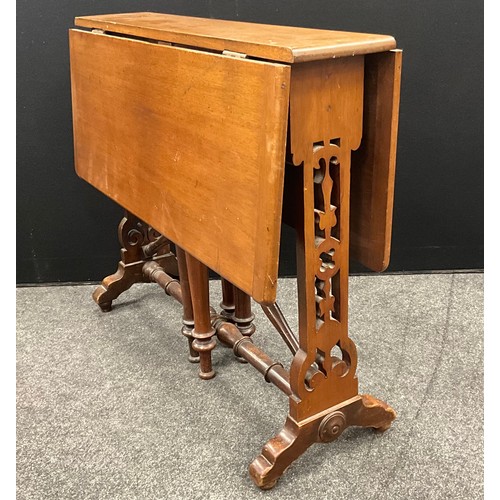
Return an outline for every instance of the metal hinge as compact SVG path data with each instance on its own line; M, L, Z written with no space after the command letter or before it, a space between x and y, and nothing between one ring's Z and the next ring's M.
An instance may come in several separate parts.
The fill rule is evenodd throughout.
M231 51L227 50L223 50L221 54L229 57L242 58L246 58L247 56L247 54Z

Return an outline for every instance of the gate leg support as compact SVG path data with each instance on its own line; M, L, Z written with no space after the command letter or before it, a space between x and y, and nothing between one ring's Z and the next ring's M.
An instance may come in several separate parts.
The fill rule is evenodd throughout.
M194 328L191 333L193 338L192 347L199 355L200 366L199 377L203 379L210 379L214 377L215 373L212 367L211 351L215 348L216 342L214 337L215 331L211 324L210 312L208 270L206 266L186 252L186 260L194 319Z

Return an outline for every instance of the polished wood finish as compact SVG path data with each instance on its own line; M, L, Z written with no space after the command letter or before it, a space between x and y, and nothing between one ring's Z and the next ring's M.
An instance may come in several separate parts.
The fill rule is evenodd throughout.
M80 176L162 232L137 244L126 246L126 263L97 290L97 301L103 308L134 280L153 280L183 305L183 332L189 341L191 361L199 360L199 376L205 380L214 376L211 354L218 341L232 348L237 358L248 362L289 397L289 411L283 429L267 443L250 466L250 475L259 488L271 489L286 469L312 444L333 442L347 426L366 426L382 431L388 429L396 414L385 402L358 392L356 348L348 331L348 284L350 255L374 270L382 270L389 264L401 59L392 37L239 23L143 13L77 18L78 25L101 30L100 34L74 30L70 33L76 169ZM299 337L294 334L275 300L281 217L296 230ZM251 308L252 297L261 306L293 355L289 371L254 345L251 336L255 330ZM221 314L209 304L208 267L222 276ZM161 261L170 241L176 243L179 283ZM146 227L146 223L134 218L124 224ZM134 234L122 226L121 233L130 236Z
M273 326L274 326L293 355L295 355L299 349L299 345L297 337L290 327L277 302L273 304L262 304L262 309Z
M181 248L177 246L176 253L178 263L179 277L182 291L183 301L183 326L180 332L187 338L189 350L188 360L193 363L198 363L200 359L199 354L192 346L194 339L192 332L194 328L194 318L190 287L187 268L185 251Z
M234 315L235 310L234 293L234 287L227 279L221 278L222 294L222 300L220 304L221 309L221 315L228 319L232 319Z
M282 364L274 361L261 350L255 346L248 335L243 335L239 329L233 323L227 322L222 315L220 318L212 317L212 321L216 330L218 339L224 344L232 347L235 355L239 359L243 359L248 362L260 372L268 383L272 383L288 396L292 395L289 378L289 374Z
M394 411L385 403L369 395L363 395L354 397L345 401L323 413L317 414L314 419L298 422L289 415L282 431L265 445L261 453L250 466L250 474L255 483L262 489L269 489L275 486L277 481L292 462L308 449L314 443L328 443L338 438L347 427L352 426L370 427L380 432L387 430L396 416Z
M242 334L246 336L251 336L255 331L255 326L253 322L254 318L254 314L252 313L251 302L251 297L247 294L238 288L234 286L234 292L235 310L233 320Z
M276 294L279 253L279 245L290 68L286 65L241 59L99 34L71 30L70 35L71 72L75 145L75 164L78 175L161 232L165 236L260 302L273 302ZM225 241L224 252L220 251L220 241Z
M192 347L199 355L199 377L203 379L210 379L215 376L215 372L212 367L211 351L215 348L216 344L214 337L215 331L211 324L210 312L209 295L208 268L205 265L186 252L186 262L190 288L192 290L196 290L196 293L191 295L194 320L194 329L190 332L193 338Z
M149 281L157 283L164 291L168 295L176 299L177 301L182 303L182 292L179 280L171 276L167 273L164 270L156 261L148 261L143 266L142 270L143 274Z
M301 201L288 210L287 220L295 227L297 236L298 301L299 305L299 349L293 359L290 371L291 396L289 416L282 431L265 445L262 452L250 466L250 474L257 485L264 489L271 488L284 471L313 443L333 441L349 424L386 429L395 417L394 411L386 404L370 396L359 396L356 373L357 359L356 347L348 335L348 288L351 152L359 147L361 143L364 76L364 58L359 56L343 60L320 61L293 67L290 101L290 142L287 186L295 200L300 196Z
M398 121L399 115L402 51L393 49L392 51L365 56L363 136L360 148L352 154L351 208L352 212L350 231L351 237L351 256L372 270L379 272L385 270L389 264L392 230Z
M175 276L178 272L176 259L170 249L169 241L163 238L157 231L146 224L130 212L126 212L118 228L118 236L122 249L117 271L103 280L93 293L93 298L103 312L109 312L112 307L112 302L135 283L146 282L150 280L142 272L145 263L151 260Z
M349 200L351 151L359 146L362 130L363 56L352 58L317 62L299 66L293 70L290 110L290 130L291 156L294 166L300 172L295 177L300 187L302 213L297 218L297 257L300 349L294 358L291 368L291 383L298 400L290 402L290 415L297 421L301 421L357 395L357 379L355 375L357 359L355 346L348 336ZM334 355L336 346L341 355Z
M397 47L393 36L270 25L172 15L159 13L141 12L132 13L87 16L77 17L74 22L78 26L150 39L187 46L207 49L220 52L229 51L267 60L289 63L296 63L320 59L335 58L389 50Z

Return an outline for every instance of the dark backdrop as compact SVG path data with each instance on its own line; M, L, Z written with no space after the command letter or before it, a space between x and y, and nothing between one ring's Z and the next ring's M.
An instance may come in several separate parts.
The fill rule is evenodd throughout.
M476 269L483 267L483 5L479 0L423 0L412 2L397 0L317 0L301 1L279 0L180 0L176 1L48 0L41 2L17 0L17 278L19 283L95 281L114 271L118 257L116 228L122 213L119 207L74 174L67 31L75 16L148 10L176 14L329 29L393 34L404 52L392 254L389 271ZM283 236L281 275L294 274L292 235L286 229Z

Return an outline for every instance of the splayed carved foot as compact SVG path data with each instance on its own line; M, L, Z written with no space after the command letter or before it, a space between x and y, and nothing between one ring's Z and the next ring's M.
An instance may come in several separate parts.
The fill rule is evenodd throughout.
M396 415L393 409L385 403L369 395L361 395L350 399L320 414L316 418L300 423L288 416L284 427L277 435L265 444L260 455L253 461L249 468L251 477L258 487L262 489L271 489L290 465L314 443L328 443L337 439L347 427L352 426L370 427L383 432L389 428Z
M149 260L154 260L169 274L178 275L176 259L170 248L169 242L155 230L127 211L118 228L118 234L121 245L121 258L116 272L105 278L94 291L92 297L104 313L111 310L113 301L122 293L128 289L135 283L148 282L142 271L144 263Z

